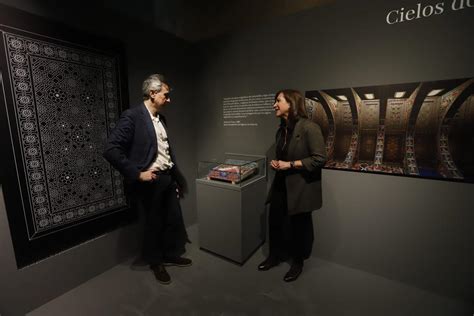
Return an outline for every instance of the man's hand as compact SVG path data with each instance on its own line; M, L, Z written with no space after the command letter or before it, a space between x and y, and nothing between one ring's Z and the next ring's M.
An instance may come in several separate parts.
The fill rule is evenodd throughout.
M148 171L141 172L139 176L139 181L144 182L150 182L156 180L158 177L154 172L153 170L146 170Z

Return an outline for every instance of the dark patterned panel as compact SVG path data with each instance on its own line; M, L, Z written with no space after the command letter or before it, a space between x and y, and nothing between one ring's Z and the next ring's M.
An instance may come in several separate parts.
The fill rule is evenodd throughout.
M403 135L390 135L386 134L385 137L384 156L384 160L385 162L394 163L399 163L403 160L404 154L403 150L404 146L403 141Z
M436 134L416 134L415 137L415 153L417 161L420 167L425 167L436 168L437 164L437 159Z
M377 136L376 132L365 132L361 133L361 138L359 150L359 160L366 161L373 161L374 159L376 146L376 142Z
M23 266L99 234L116 225L119 214L129 212L122 177L101 157L109 130L113 128L122 108L125 79L121 70L123 61L119 52L110 50L100 51L56 38L41 35L2 25L0 29L1 34L0 49L3 93L2 100L6 112L1 118L9 123L3 134L13 151L5 163L12 166L2 177L11 231L18 265ZM25 18L31 18L32 24L45 22L25 14Z
M336 138L335 149L335 159L343 161L345 159L350 147L352 134L350 133L344 133L343 135L337 134Z
M39 232L45 232L53 228L126 205L121 178L101 156L104 141L107 136L107 129L118 116L116 75L114 66L117 61L106 56L95 55L63 46L49 44L39 40L6 32L2 32L6 49L11 83L13 87L18 129L18 138L22 140L23 153L21 162L28 171L28 190L27 194L31 207L31 215L34 220L34 230L29 232L31 239Z

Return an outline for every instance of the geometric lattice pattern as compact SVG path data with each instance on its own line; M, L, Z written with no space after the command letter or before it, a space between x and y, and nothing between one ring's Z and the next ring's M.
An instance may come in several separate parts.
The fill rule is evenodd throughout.
M408 131L406 136L405 147L406 147L405 152L405 163L408 174L413 175L417 175L420 173L419 172L416 161L415 152L414 147L415 149L415 139L413 131Z
M345 158L344 161L345 166L348 167L352 166L353 163L357 153L358 145L358 140L359 140L357 128L354 128L352 134L349 149Z
M5 44L10 79L13 93L16 121L18 137L21 141L22 153L21 162L27 173L27 189L24 193L25 201L30 204L31 217L33 221L33 231L29 231L30 239L53 228L113 210L126 204L121 176L102 158L103 146L109 128L113 128L119 114L116 66L117 61L110 57L79 50L8 32L3 32L3 40Z
M133 221L137 214L130 206L125 194L124 179L102 157L106 140L110 131L115 125L121 113L128 105L128 93L123 44L116 40L85 33L43 18L5 6L0 6L0 134L2 148L0 178L17 266L21 268L78 245Z
M441 126L441 132L439 140L439 145L441 161L441 170L445 176L459 179L463 179L462 174L458 168L453 160L449 150L449 126Z
M381 170L382 165L383 161L383 157L385 138L385 127L384 125L380 125L378 130L377 133L377 138L375 154L374 162L374 166L375 170Z

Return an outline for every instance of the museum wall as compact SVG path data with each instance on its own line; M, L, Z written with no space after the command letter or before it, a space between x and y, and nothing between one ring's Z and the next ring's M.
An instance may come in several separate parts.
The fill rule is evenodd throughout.
M472 77L474 73L472 58L474 51L474 8L451 10L452 1L445 1L443 14L434 14L436 1L400 1L341 1L273 21L198 44L204 59L199 73L200 87L197 156L198 160L218 160L226 152L266 155L272 143L279 122L272 113L255 115L243 119L246 124L232 126L224 117L224 106L229 99L265 96L283 88L296 88L302 90L344 88ZM472 229L474 197L472 184L324 169L323 174L323 206L314 216L316 239L313 256L380 275L444 295L469 300L473 298L474 233ZM419 7L433 6L425 11L427 17L415 18ZM385 19L391 10L398 10L389 17L391 23L397 18L405 22L388 24ZM408 22L405 13L413 8L416 13L410 13Z
M73 3L56 1L14 1L2 0L0 3L42 16L49 20L59 21L74 29L87 32L91 34L120 40L125 46L127 56L128 85L130 103L133 107L141 102L141 83L149 73L162 72L168 76L173 86L172 102L166 112L171 138L179 164L190 186L190 192L182 203L185 220L187 226L195 222L194 197L195 158L194 125L193 84L193 56L190 52L190 45L171 35L157 30L150 26L120 15L91 1ZM106 234L17 271L2 189L0 191L0 315L22 315L136 254L140 248L141 222L136 222Z

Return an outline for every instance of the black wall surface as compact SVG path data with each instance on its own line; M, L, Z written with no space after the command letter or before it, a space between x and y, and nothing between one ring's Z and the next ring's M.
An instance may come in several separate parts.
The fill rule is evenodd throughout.
M200 48L204 60L199 76L201 84L200 89L197 158L201 160L213 159L225 152L263 154L269 149L279 122L272 115L257 117L259 127L223 127L223 98L271 93L283 88L296 88L301 90L326 89L472 77L474 73L474 7L452 12L451 1L445 1L443 14L390 25L385 20L389 11L404 8L405 12L420 3L422 7L433 5L441 1L399 1L337 1L333 4L273 21L262 26L201 43ZM331 170L323 170L323 208L314 214L316 240L313 255L332 261L374 273L446 295L471 300L473 296L474 234L471 225L473 221L474 185Z
M190 45L172 35L156 30L151 26L122 16L94 1L73 2L67 1L14 1L2 0L1 3L65 24L65 27L71 27L91 34L118 39L124 43L126 50L130 105L134 106L141 102L141 83L149 74L158 72L168 75L173 87L172 102L166 110L171 139L181 168L190 185L190 193L182 202L186 225L196 222L194 206L195 149L192 93L194 80L194 59ZM0 189L0 315L22 315L40 305L112 267L124 260L137 253L140 247L141 223L136 223L111 232L23 269L17 271L6 214L3 194Z

